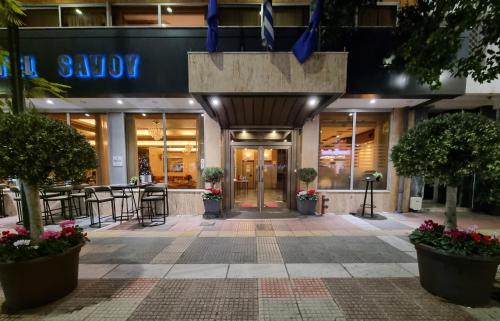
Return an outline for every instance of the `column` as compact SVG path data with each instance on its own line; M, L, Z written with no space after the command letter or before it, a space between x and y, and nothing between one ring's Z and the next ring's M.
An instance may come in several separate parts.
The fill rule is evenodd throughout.
M108 113L108 126L110 162L109 167L109 178L110 184L126 184L128 180L127 175L126 149L125 116L124 112Z

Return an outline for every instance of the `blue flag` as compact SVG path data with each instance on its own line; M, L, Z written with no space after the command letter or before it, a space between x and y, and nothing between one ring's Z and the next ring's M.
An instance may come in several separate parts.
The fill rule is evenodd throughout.
M209 0L208 6L207 21L208 26L207 33L206 47L208 52L212 53L216 51L217 47L218 39L218 15L217 0Z
M297 41L292 48L293 53L297 59L301 64L303 63L312 55L316 48L318 40L319 25L321 16L322 4L322 0L316 0L315 6L308 26L305 31Z

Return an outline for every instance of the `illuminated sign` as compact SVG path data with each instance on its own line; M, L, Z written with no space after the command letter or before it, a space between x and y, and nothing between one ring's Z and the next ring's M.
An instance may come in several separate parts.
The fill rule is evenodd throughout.
M57 59L57 70L60 77L67 78L92 79L103 79L107 78L114 79L120 79L125 78L134 79L138 78L140 60L140 56L136 54L111 54L107 55L101 54L76 54L72 55L66 54L60 54ZM23 77L30 78L38 77L36 60L34 55L25 55L21 57L21 69L23 73ZM0 67L0 78L7 78L9 73L8 66L8 57L6 57Z

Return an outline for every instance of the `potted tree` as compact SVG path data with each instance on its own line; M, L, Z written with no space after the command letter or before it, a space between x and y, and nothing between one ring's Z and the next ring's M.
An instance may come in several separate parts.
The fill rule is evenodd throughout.
M214 216L218 217L220 215L222 195L222 189L217 189L216 186L222 179L224 176L224 170L219 167L208 167L203 170L202 176L204 181L210 184L209 188L202 194L202 198L204 203L205 211L205 216Z
M140 183L150 183L152 182L151 171L148 159L146 155L145 154L141 154L139 158L139 171Z
M468 233L457 229L456 205L457 201L457 187L464 178L473 174L500 177L500 124L479 115L468 113L458 113L437 116L420 124L401 137L400 142L392 148L391 157L398 174L402 176L420 176L426 178L437 178L446 185L445 226L429 223L413 233L411 239L416 246L421 285L430 292L461 304L475 305L487 302L491 292L497 267L500 262L498 240L475 233Z
M304 182L306 186L306 190L299 189L297 195L297 210L302 214L309 215L313 215L315 214L317 199L318 201L318 195L315 189L309 189L309 184L315 180L317 176L317 171L313 168L301 168L298 173L300 181Z
M62 122L49 119L33 110L18 114L0 114L0 176L16 176L21 180L25 191L28 206L30 229L18 228L17 233L4 231L0 240L0 280L5 296L4 308L8 310L16 310L38 306L60 298L71 292L77 286L79 253L87 238L80 227L74 225L74 221L62 223L59 231L44 231L42 221L39 194L39 188L48 177L52 175L61 180L75 180L86 170L95 168L97 163L95 151L82 135Z

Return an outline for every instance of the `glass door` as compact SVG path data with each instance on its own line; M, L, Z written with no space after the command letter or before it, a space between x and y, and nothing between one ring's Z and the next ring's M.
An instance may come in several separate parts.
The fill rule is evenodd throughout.
M258 211L284 208L288 208L289 174L289 149L285 147L248 146L250 147L233 147L233 190L234 208L241 210L249 210L253 209Z

